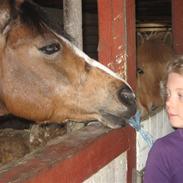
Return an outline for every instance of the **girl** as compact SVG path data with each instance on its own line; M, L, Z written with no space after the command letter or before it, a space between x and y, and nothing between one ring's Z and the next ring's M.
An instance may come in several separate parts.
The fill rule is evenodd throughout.
M173 62L168 65L167 72L164 85L165 93L165 99L166 109L170 123L176 130L168 135L157 140L154 144L149 153L148 158L146 164L144 178L144 183L183 183L183 58L179 57Z

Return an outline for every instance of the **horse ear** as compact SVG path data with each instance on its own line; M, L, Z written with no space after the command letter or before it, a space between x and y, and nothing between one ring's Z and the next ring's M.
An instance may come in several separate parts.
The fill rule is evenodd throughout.
M10 19L10 10L11 12L10 8L10 4L6 2L8 1L4 0L3 1L2 3L1 1L0 12L0 34L5 34L3 33L7 31L4 30L6 30L8 23Z
M1 0L2 2L1 1L0 12L0 34L5 35L9 30L11 26L10 25L11 16L12 16L11 14L12 8L12 4L10 4L10 2L6 0ZM18 10L23 2L25 1L23 0L15 0L13 6L14 6L13 8L17 9Z
M16 14L16 10L19 10L22 3L24 3L25 0L15 0L14 3L11 4L11 2L6 0L1 0L0 13L0 34L5 34L9 31L10 27L10 22L12 14L12 7L15 11L14 13ZM13 16L15 16L14 14Z
M168 31L164 34L163 38L163 42L167 45L172 47L173 39L172 33Z
M137 32L137 33L136 37L137 36L136 42L137 40L137 46L139 46L143 44L145 40L145 39L142 33L141 32Z

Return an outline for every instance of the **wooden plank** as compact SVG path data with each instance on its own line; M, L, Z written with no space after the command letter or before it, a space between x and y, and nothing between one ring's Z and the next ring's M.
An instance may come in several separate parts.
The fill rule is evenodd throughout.
M118 0L112 0L104 1L106 0L102 0L98 1L99 33L99 58L100 62L107 66L114 71L115 71L122 75L126 75L126 53L127 49L126 40L126 32L125 23L126 25L125 12L124 1Z
M105 1L107 0L102 0L98 1L98 14L99 32L99 47L98 45L99 57L98 55L99 60L102 64L107 65L111 62L112 56L112 7L112 2L111 0Z
M172 0L172 24L173 38L174 48L177 54L183 54L183 36L182 32L183 28L183 1L181 0Z
M136 82L136 44L135 39L136 41L135 34L135 0L109 0L107 1L103 0L98 1L99 24L99 58L100 62L117 72L125 78L132 86L135 90Z
M80 0L64 0L63 3L63 12L64 18L63 16L64 26L64 31L73 38L73 39L72 43L80 49L82 50L83 48L83 43L82 26L82 1Z
M126 79L127 79L131 86L135 89L136 83L136 58L135 25L135 0L100 0L98 1L99 33L99 61L121 75ZM136 167L136 135L135 130L132 130L130 134L129 133L131 140L128 142L129 150L127 155L128 161L127 183L132 183L132 178L133 171Z
M15 162L8 166L1 167L0 172L0 183L14 182L25 183L33 183L37 182L42 183L64 183L68 182L79 183L89 177L96 172L101 168L123 152L128 151L132 148L128 146L131 144L131 134L133 133L133 129L129 126L124 128L113 130L103 127L87 126L87 127L75 132L70 135L66 135L58 138L49 143L45 148L39 149L33 153L27 156L21 160Z
M126 23L127 35L127 74L128 78L127 79L130 84L135 91L136 87L136 32L135 7L135 0L126 0L126 13L127 19Z

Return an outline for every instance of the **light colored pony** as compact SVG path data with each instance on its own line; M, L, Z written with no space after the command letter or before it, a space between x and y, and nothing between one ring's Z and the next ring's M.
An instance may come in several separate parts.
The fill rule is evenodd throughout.
M138 108L141 112L141 115L142 119L146 118L154 114L161 109L162 109L164 103L160 93L161 93L161 90L160 83L164 76L168 62L172 61L175 55L174 51L170 43L166 43L166 40L170 40L168 35L166 38L167 34L161 34L163 33L158 34L156 33L154 34L146 35L142 38L141 36L140 40L140 44L138 44L137 49L137 100Z

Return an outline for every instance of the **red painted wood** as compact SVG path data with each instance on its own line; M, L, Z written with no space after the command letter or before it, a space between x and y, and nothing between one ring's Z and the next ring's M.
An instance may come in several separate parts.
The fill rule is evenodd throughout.
M136 87L136 44L135 31L136 33L135 24L135 0L99 0L98 3L99 30L99 61L110 68L116 72L120 73L122 75L127 71L127 77L128 81L134 90ZM135 130L132 130L130 134L131 139L128 143L129 149L127 154L128 160L128 167L127 178L128 183L132 183L132 175L133 171L136 167L136 135ZM116 61L121 59L120 64ZM127 65L127 70L124 69Z
M124 27L125 23L124 7L125 8L123 1L119 0L110 0L106 1L104 0L100 0L102 1L98 1L99 32L99 58L100 62L112 69L112 70L122 74L126 72L124 67L126 59L126 51L127 47L126 42L126 31Z
M98 14L99 32L99 41L98 52L99 60L102 64L106 65L111 62L112 56L112 28L111 30L112 24L112 0L108 0L106 4L106 0L101 0L99 1L98 2Z
M132 145L132 139L133 129L130 127L121 128L121 129L112 130L102 127L100 128L98 127L89 126L70 135L67 135L59 139L53 143L44 148L39 150L31 155L30 155L23 160L19 161L19 164L15 164L15 166L11 166L5 170L0 169L0 183L14 182L25 183L71 183L79 183L83 181L89 177L101 168L123 152L131 153L132 148L128 145Z
M172 24L173 36L174 48L177 54L183 54L183 36L182 32L183 28L183 1L181 0L172 0Z
M100 62L107 66L114 71L117 72L123 76L127 73L127 77L129 82L135 90L136 80L136 49L135 36L135 4L134 0L107 0L109 1L103 0L98 1L99 33L99 58Z
M129 136L130 136L130 140L128 146L129 144L129 149L127 155L128 173L127 171L127 183L131 183L134 182L135 178L136 177L132 177L136 175L134 174L136 171L136 133L134 129L131 129Z
M127 53L128 57L127 58L127 69L128 81L134 90L136 89L136 27L135 10L135 0L126 0L126 13L127 19L126 23L127 33Z

